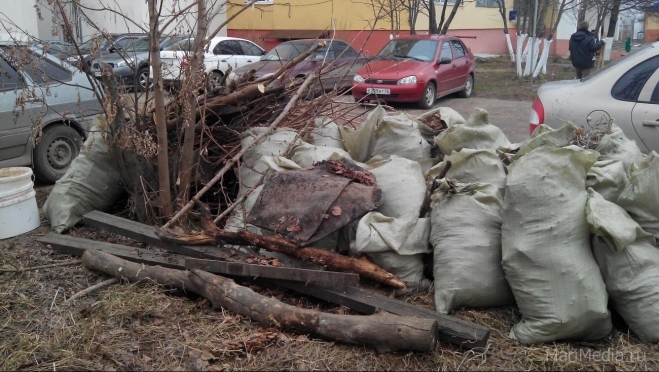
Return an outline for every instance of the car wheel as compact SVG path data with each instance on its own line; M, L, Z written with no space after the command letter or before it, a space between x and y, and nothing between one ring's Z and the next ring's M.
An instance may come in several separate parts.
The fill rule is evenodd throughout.
M153 82L149 79L149 69L147 68L143 68L138 70L137 75L137 79L136 90L139 92L143 92L149 89L153 86Z
M222 84L224 76L219 72L215 71L213 71L209 77L209 90L213 91L214 90L218 89Z
M41 140L33 151L34 172L36 177L43 181L54 182L61 178L67 171L72 161L78 156L82 143L81 135L74 129L65 125L53 125L44 129Z
M436 99L436 89L433 83L429 82L425 87L423 95L421 99L418 103L418 106L423 109L427 109L431 108L434 104Z
M472 75L470 74L467 79L464 89L458 93L459 97L464 98L468 98L472 95L474 84L474 79Z

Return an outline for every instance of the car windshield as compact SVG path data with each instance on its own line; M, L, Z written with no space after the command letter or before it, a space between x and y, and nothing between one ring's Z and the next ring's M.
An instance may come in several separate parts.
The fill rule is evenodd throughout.
M437 40L409 40L400 39L391 41L377 54L376 58L381 59L401 59L408 58L416 60L429 62L434 59L438 44Z
M291 60L301 54L304 50L308 49L311 44L310 43L290 42L286 42L279 45L273 49L261 58L261 60L270 61L280 60L287 61Z
M165 40L161 39L160 47L164 50L172 45L182 41L183 40L189 40L189 39L181 37L182 36L175 36L166 38L163 39Z
M87 54L91 52L92 48L97 49L104 49L109 43L107 39L103 37L94 37L79 45L79 49L83 54Z
M174 43L163 49L163 50L176 51L183 51L192 52L194 48L193 40L191 39L185 39L178 42Z
M635 58L635 56L648 52L653 49L659 47L659 43L651 43L646 45L634 51L627 55L623 58L619 58L611 62L602 68L580 80L582 81L586 81L600 75L604 72L612 68L625 61L627 61L631 58Z
M142 38L129 45L126 49L136 52L145 52L149 51L150 46L150 42L148 37L146 38ZM162 42L164 38L165 37L161 37L159 42Z

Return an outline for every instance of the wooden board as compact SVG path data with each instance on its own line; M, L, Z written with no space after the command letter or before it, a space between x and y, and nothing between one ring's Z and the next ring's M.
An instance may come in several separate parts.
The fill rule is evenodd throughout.
M288 280L301 283L307 285L315 285L323 287L338 288L342 288L350 286L357 286L359 283L359 275L351 273L345 273L294 268L281 267L258 265L233 262L227 262L201 259L185 258L185 267L188 269L199 269L213 273L243 277L269 279L277 279Z
M158 265L169 268L180 269L185 269L185 265L184 258L178 255L158 253L149 250L104 242L101 242L64 235L51 233L39 239L37 241L47 248L65 254L77 256L82 256L85 250L92 249L102 251L133 262L141 263L151 265Z
M377 308L397 315L433 319L437 320L438 328L438 339L447 342L469 349L486 347L490 332L489 328L434 311L404 302L367 289L356 287L348 287L341 289L331 289L280 280L269 280L269 282L275 283L283 287L333 303L342 305L365 314L373 314Z
M106 231L124 236L134 240L146 243L152 246L161 248L170 252L196 258L218 260L223 260L232 261L229 256L237 253L241 257L246 257L250 255L236 250L233 254L227 249L219 248L215 246L190 246L178 245L162 241L156 236L154 227L98 211L93 211L83 216L83 220L86 225L102 229Z

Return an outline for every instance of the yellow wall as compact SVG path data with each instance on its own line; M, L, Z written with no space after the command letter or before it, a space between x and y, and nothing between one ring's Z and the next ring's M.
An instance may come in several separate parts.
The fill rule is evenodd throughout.
M449 30L454 29L499 29L503 28L503 23L498 8L476 7L476 1L465 0L458 10L450 26ZM428 30L428 17L420 13L415 27L419 30ZM442 4L437 4L435 7L438 21L439 20L443 6ZM513 7L513 0L507 0L506 5L507 11ZM446 17L448 17L452 9L452 4L448 4L446 8ZM508 21L508 28L514 30L510 33L514 33L515 23Z
M646 30L659 30L659 16L647 16L646 18L646 22L645 26Z
M332 29L332 18L336 19L336 30L370 30L371 26L375 19L375 13L370 0L285 0L274 0L274 4L268 5L255 5L253 9L247 10L230 22L228 28L247 30L317 29ZM497 8L476 7L475 2L466 0L460 8L451 25L450 29L499 29L503 27L501 18ZM416 30L428 30L428 17L419 13L416 26ZM390 30L390 24L389 19L377 21L375 30ZM400 13L400 30L409 30L406 11ZM227 17L231 16L243 4L235 1L231 3ZM443 5L436 5L438 18ZM507 7L512 8L512 0L508 0ZM450 4L447 8L447 17L451 8Z

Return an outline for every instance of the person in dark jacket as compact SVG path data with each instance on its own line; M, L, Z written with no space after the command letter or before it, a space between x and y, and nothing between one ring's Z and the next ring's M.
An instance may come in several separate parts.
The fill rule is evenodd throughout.
M589 29L589 24L585 21L581 23L578 31L572 35L569 41L569 45L570 55L573 67L575 67L578 80L590 75L590 71L594 66L593 58L596 52L601 49L605 42L597 40L588 29Z

